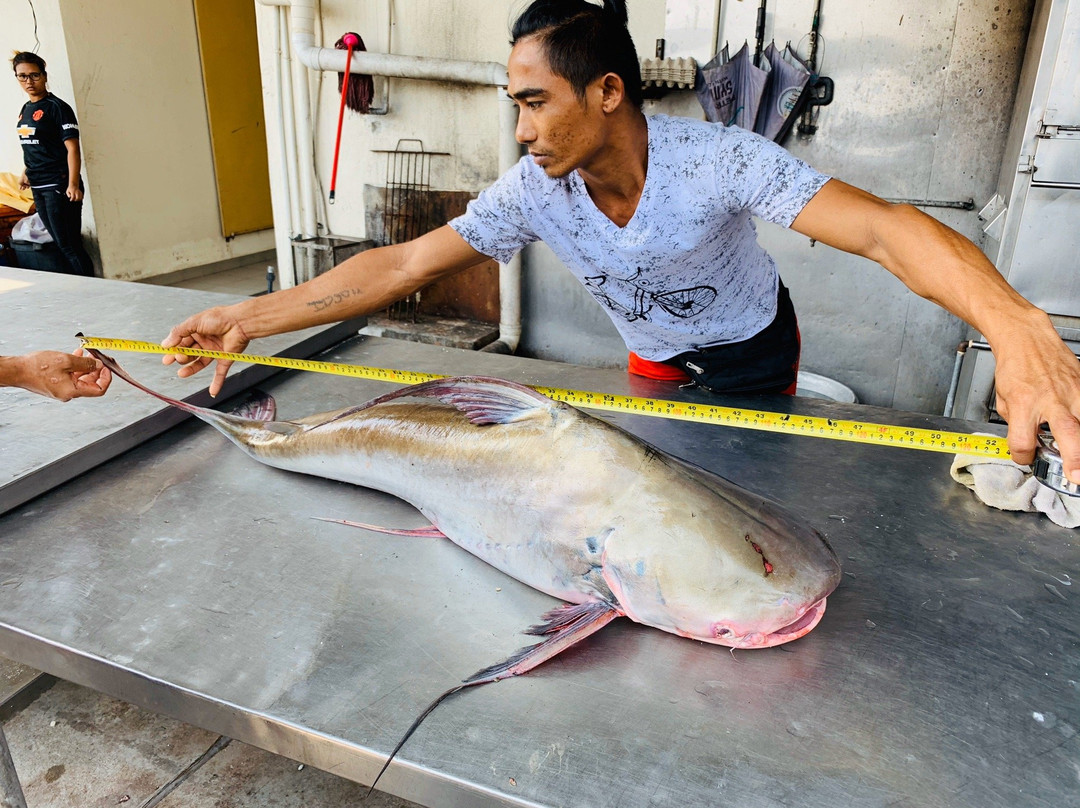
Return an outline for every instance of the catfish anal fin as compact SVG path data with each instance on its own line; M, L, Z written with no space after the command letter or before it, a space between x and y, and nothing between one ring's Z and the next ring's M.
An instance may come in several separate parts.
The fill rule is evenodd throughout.
M436 707L449 697L469 687L490 683L527 672L597 631L622 614L607 603L592 602L583 604L565 604L546 613L543 617L545 622L531 627L526 633L551 636L539 643L520 649L505 661L481 670L469 677L460 684L445 691L432 702L412 724L390 754L374 780L368 793L374 790L375 786L398 752L420 725Z

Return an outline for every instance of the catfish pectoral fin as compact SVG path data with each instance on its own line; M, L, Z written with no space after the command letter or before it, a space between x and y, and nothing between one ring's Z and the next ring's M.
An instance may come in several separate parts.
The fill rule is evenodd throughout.
M327 522L366 529L372 531L392 535L437 538L448 538L436 526L432 525L415 529L401 529L391 528L341 519L335 519L323 517L311 517L317 520Z
M527 633L551 635L541 642L521 649L506 660L477 672L458 685L445 691L434 700L412 724L390 754L371 785L369 794L405 743L433 710L447 698L469 687L490 683L527 672L600 629L612 620L623 615L607 603L591 602L583 604L565 604L548 612L543 617L545 622L529 628Z
M598 614L602 616L605 612L613 611L615 616L622 616L620 612L605 602L589 602L581 604L564 603L543 614L541 618L542 622L525 629L524 633L536 636L541 636L560 631L568 627L572 628L583 622L591 622ZM605 620L598 628L607 623Z
M463 681L465 685L481 684L525 673L597 631L622 614L608 604L601 602L592 602L584 604L565 605L551 611L544 615L546 622L530 627L526 633L537 635L550 635L540 643L524 647L502 662L479 671Z

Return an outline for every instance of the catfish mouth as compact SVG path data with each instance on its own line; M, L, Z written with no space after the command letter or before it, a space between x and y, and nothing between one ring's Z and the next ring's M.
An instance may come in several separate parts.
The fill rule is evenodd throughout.
M780 644L803 636L813 629L820 621L825 611L827 598L822 598L821 600L811 605L802 616L792 623L765 636L767 640L775 638L775 642L768 642L766 646Z
M713 640L717 643L737 648L764 648L777 646L794 640L806 635L819 623L825 611L827 598L822 598L807 608L803 614L790 624L766 634L752 633L739 637L727 637Z

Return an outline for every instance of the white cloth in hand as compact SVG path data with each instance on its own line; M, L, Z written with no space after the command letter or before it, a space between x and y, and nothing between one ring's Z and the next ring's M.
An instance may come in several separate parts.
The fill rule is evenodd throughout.
M1030 466L1022 466L1008 459L962 454L956 454L950 470L952 478L969 488L987 505L1003 510L1042 512L1061 527L1072 528L1080 526L1080 498L1058 492L1042 484L1034 477Z

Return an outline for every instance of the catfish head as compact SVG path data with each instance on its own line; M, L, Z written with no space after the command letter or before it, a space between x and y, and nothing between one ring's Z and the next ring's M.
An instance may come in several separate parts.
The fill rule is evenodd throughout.
M738 648L764 648L788 642L808 634L823 617L827 596L838 586L842 572L836 556L820 533L776 503L688 464L682 471L690 477L679 486L666 485L666 500L657 524L615 528L605 545L603 575L626 614L635 620L688 638Z

